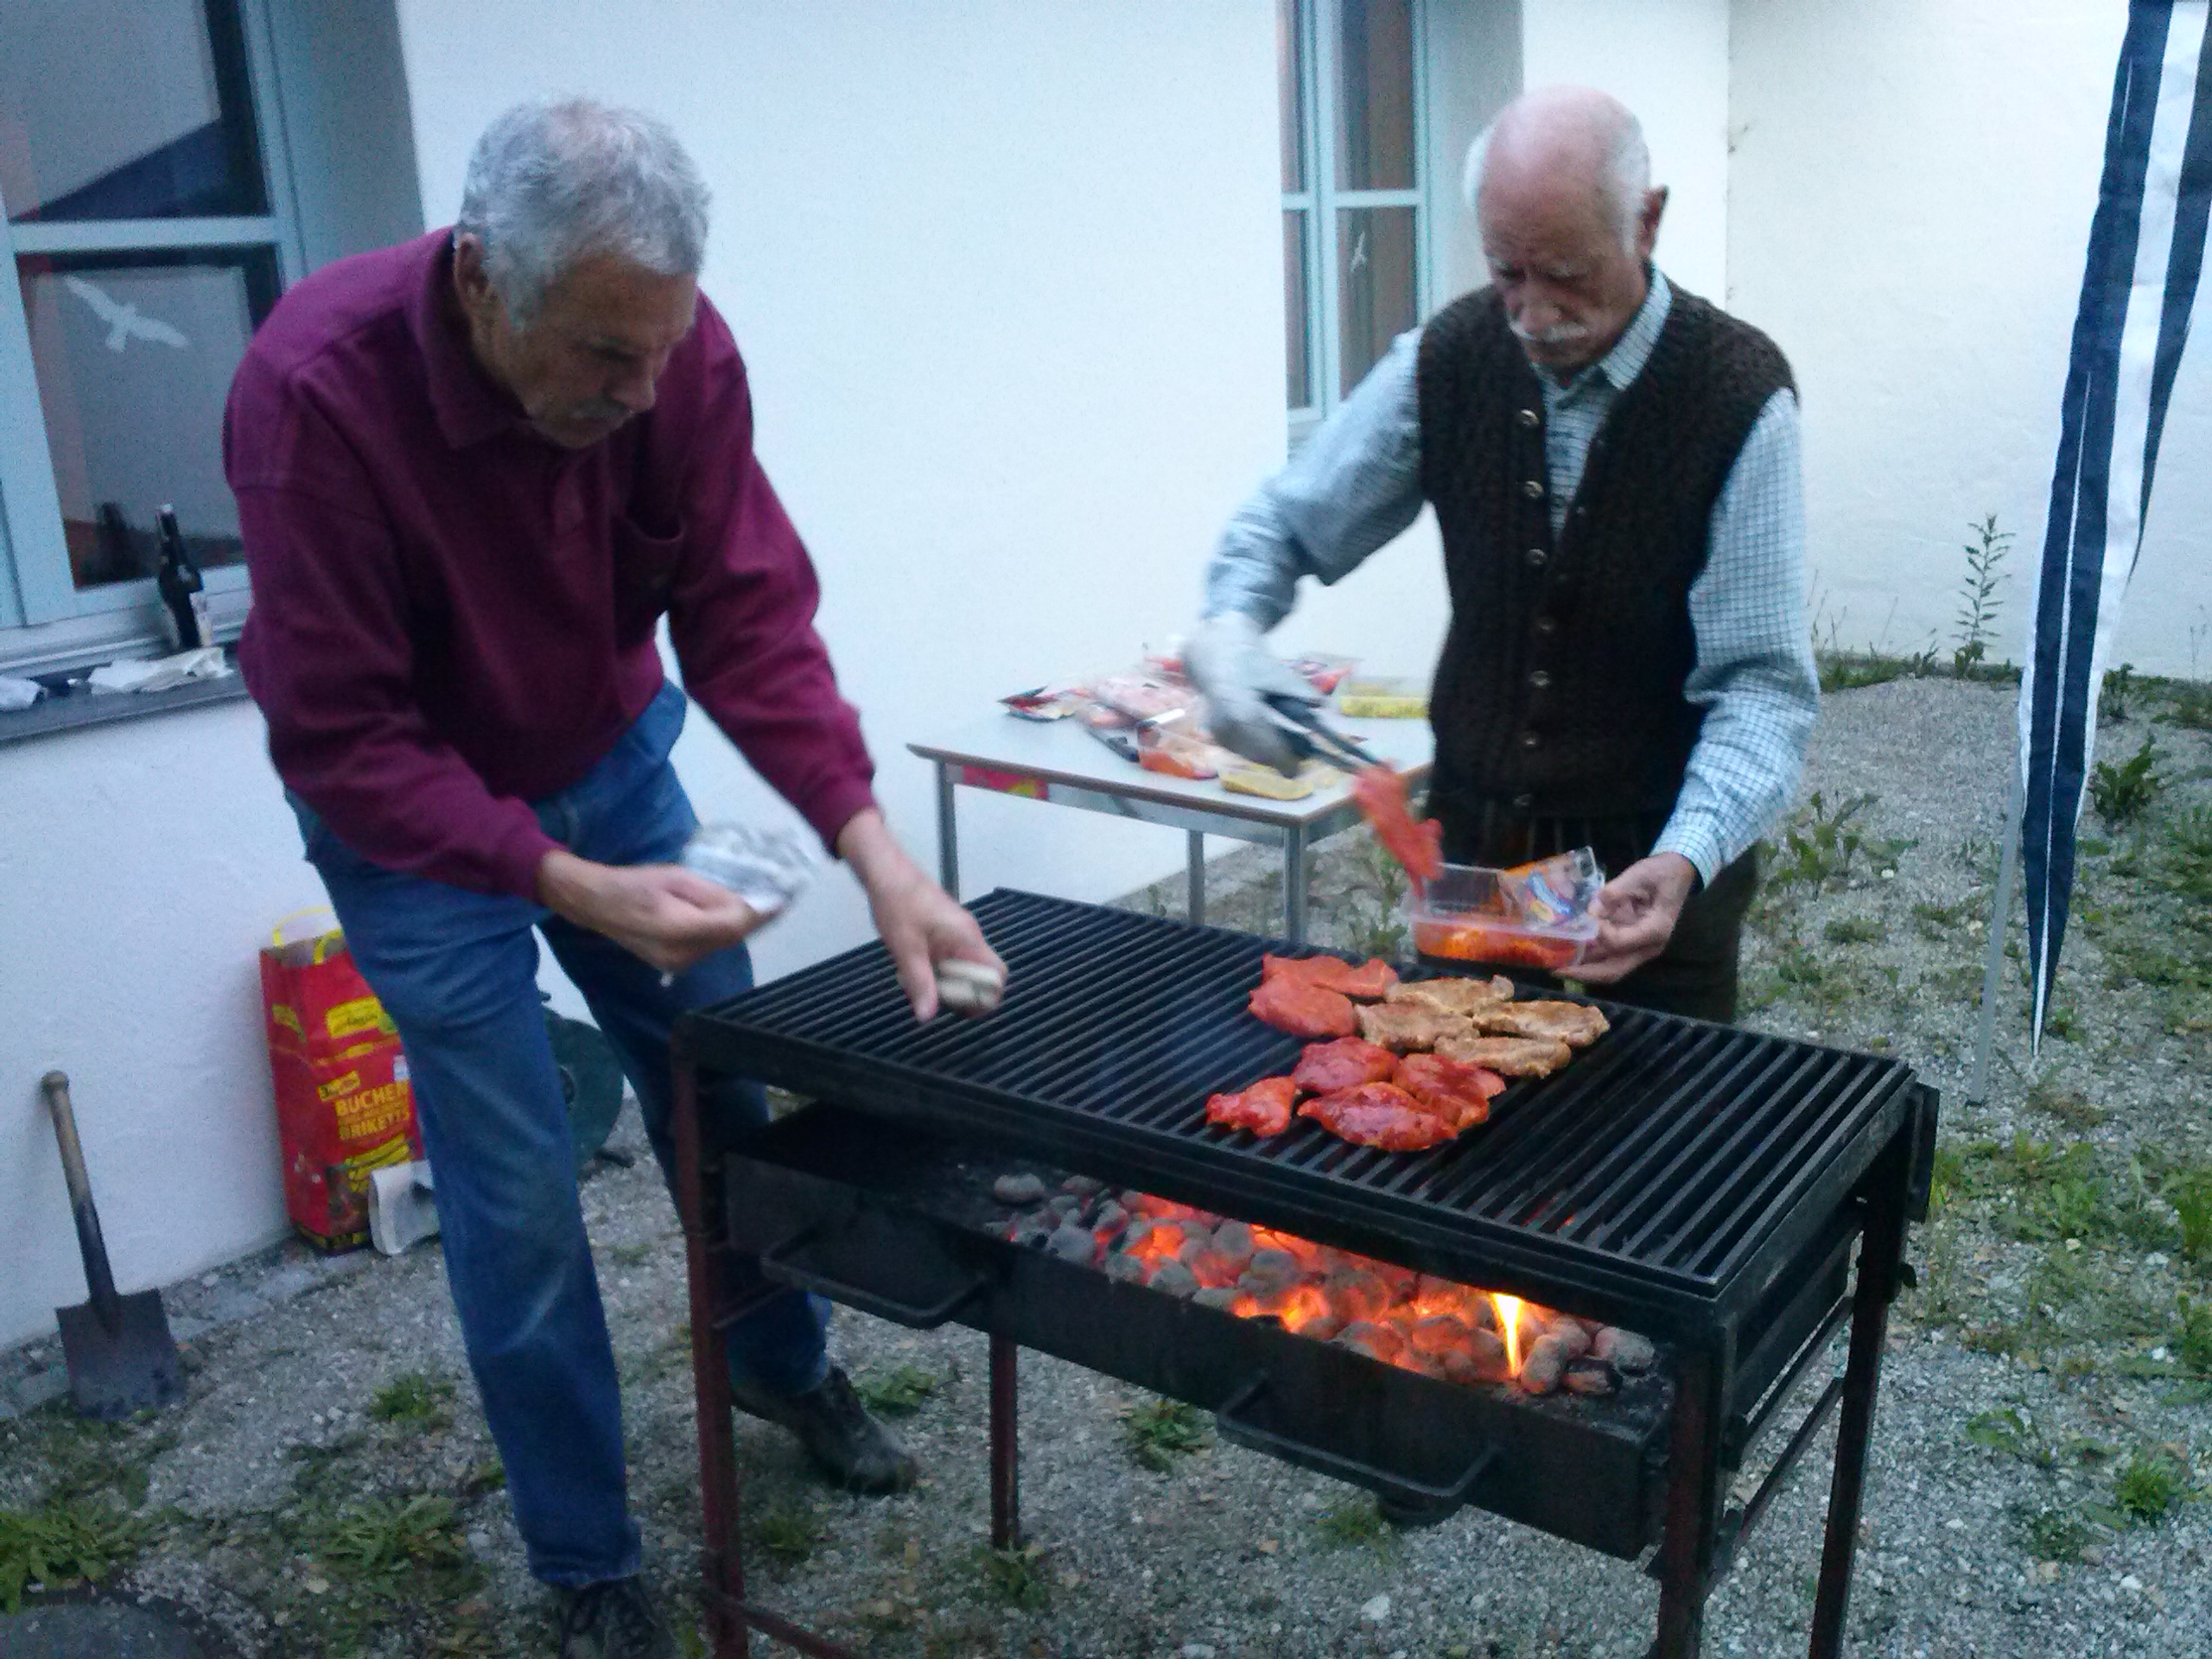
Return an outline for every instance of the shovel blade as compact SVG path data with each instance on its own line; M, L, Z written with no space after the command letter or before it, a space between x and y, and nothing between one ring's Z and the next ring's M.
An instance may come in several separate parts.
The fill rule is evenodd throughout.
M147 1291L118 1298L116 1320L112 1330L92 1302L59 1309L57 1314L73 1399L80 1414L110 1421L170 1403L182 1394L178 1357L157 1291Z

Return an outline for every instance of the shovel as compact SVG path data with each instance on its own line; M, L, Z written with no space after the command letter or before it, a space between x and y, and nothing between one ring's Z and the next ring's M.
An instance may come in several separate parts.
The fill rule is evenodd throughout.
M83 1160L65 1074L55 1071L46 1075L41 1086L53 1118L67 1178L90 1298L85 1304L56 1309L73 1398L80 1414L110 1421L167 1404L181 1394L178 1357L156 1290L118 1296Z

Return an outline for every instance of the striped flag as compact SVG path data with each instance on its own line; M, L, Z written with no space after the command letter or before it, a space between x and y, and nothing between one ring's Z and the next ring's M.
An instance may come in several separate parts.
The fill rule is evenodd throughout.
M2165 414L2186 339L2203 257L2212 184L2212 60L2207 59L2207 0L2133 0L2115 81L2100 196L2092 226L2062 407L2061 429L2018 713L2023 773L2022 854L2037 1047L2065 930L2075 862L2075 832L2093 760L2096 699L2120 607L2139 554Z

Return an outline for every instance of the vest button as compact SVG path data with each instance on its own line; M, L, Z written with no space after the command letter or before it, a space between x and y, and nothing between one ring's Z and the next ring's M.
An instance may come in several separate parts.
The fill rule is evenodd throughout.
M1515 797L1511 804L1516 810L1525 812L1532 810L1535 803L1533 794L1524 793Z
M1529 677L1529 684L1534 689L1540 691L1548 689L1552 683L1552 677L1548 671L1539 669L1531 672Z
M1539 423L1539 416L1534 409L1523 408L1518 411L1517 418L1520 424L1525 428L1534 428Z
M1532 751L1539 747L1540 740L1538 734L1531 730L1522 732L1519 741L1520 746L1523 750Z
M1548 615L1543 615L1536 619L1535 625L1535 631L1541 636L1548 637L1556 633L1558 626L1556 619Z
M1546 550L1541 547L1531 547L1526 551L1525 559L1530 569L1541 569L1547 562L1548 555Z
M1540 480L1531 479L1525 481L1523 486L1524 494L1530 499L1541 499L1545 493L1545 486Z

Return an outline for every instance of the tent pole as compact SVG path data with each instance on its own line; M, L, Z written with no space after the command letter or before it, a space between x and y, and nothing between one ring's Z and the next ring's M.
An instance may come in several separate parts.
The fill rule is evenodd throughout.
M2022 826L2024 796L2022 769L2016 755L2011 767L2011 785L1986 951L1977 1049L1966 1096L1967 1103L1981 1104L1986 1101L1997 1007L2004 963L2004 945L2009 922L2009 907Z

